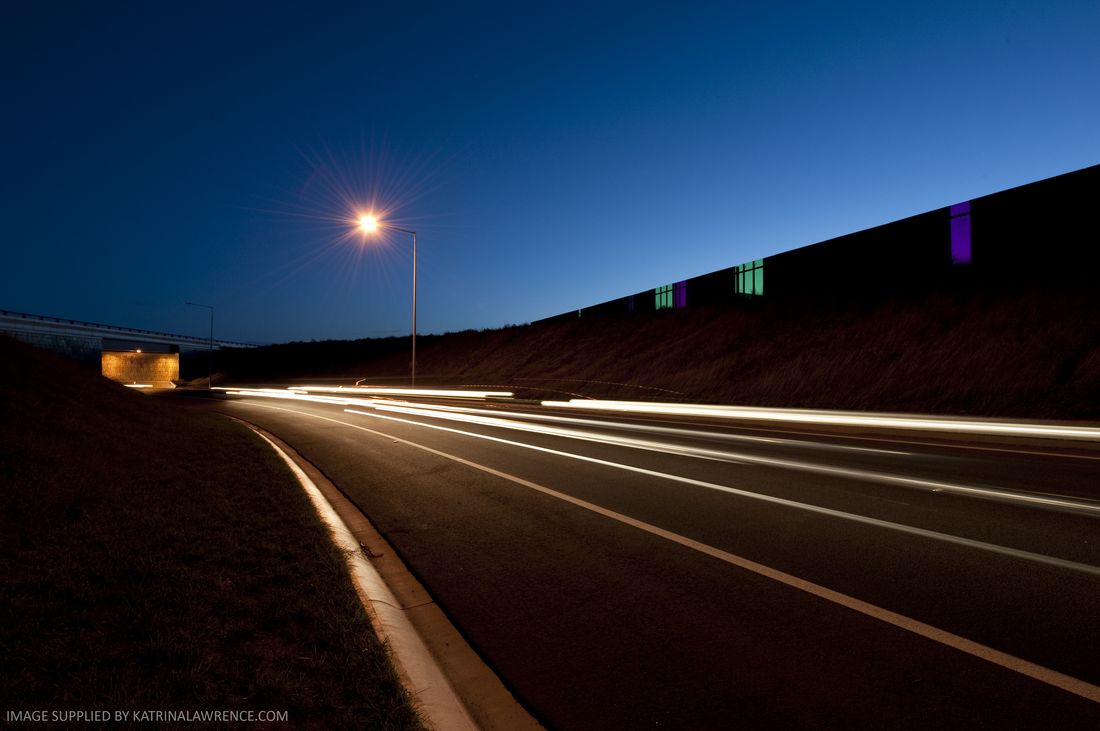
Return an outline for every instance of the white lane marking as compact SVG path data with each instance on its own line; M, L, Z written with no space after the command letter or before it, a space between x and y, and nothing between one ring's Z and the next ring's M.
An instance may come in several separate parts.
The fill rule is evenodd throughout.
M740 452L722 451L569 429L528 424L501 418L472 415L408 406L400 406L382 403L371 406L376 410L465 422L567 438L705 459L729 461L892 485L910 489L957 494L974 498L1021 504L1100 516L1100 503L1026 493L1003 489L965 485L895 475L867 470L845 468L795 460L767 457ZM373 416L379 415L348 409L344 411Z
M328 421L398 442L523 486L717 559L842 606L854 611L1076 695L1100 704L1100 687L981 644L938 628L767 566L680 535L659 527L524 479L460 457L382 432L328 417L275 406L253 404L259 407L289 412ZM404 420L367 414L396 421ZM418 426L431 426L412 422L407 422Z
M699 448L546 426L531 426L497 416L498 412L439 405L417 404L401 401L309 396L276 389L226 391L228 395L261 397L342 405L355 405L434 418L455 420L519 430L545 433L561 437L586 440L698 458L760 464L770 467L795 470L885 484L937 493L944 492L975 498L1078 513L1100 515L1100 503L1049 494L1041 494L904 477L894 474L827 466L820 464ZM506 412L512 417L618 426L612 422L603 422L511 412ZM653 427L639 427L646 430L683 435L707 435L711 433ZM725 435L732 439L741 438L764 442L815 445L811 442ZM869 450L885 453L889 450ZM910 453L894 452L900 456ZM485 413L495 415L491 416L478 416Z
M686 477L647 469L511 440L422 422L349 409L345 412L463 435L595 464L722 492L754 500L761 501L931 539L1087 574L1100 576L1100 567L984 542L861 515L827 508ZM257 403L253 406L309 416L377 434L365 427L307 412ZM387 435L398 442L403 440Z
M1100 576L1100 567L961 537L814 505L739 489L728 486L572 453L447 427L345 408L346 412L438 430L505 444L654 477L719 491L751 499L793 508L945 542L1083 573Z
M375 568L362 553L359 543L320 490L291 457L265 434L248 423L249 428L265 441L278 454L294 475L313 504L318 516L328 529L331 539L346 557L350 574L360 599L376 632L391 651L391 656L399 670L398 674L406 690L436 728L477 730L478 726L474 722L449 681L414 627L400 604Z

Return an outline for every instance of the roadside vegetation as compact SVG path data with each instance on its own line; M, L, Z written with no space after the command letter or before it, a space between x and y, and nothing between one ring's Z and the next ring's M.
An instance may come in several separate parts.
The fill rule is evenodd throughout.
M1075 419L1100 419L1100 298L1092 291L1025 291L1009 288L979 292L941 292L868 301L795 303L773 306L760 299L731 306L571 320L418 338L418 382L423 384L495 386L515 391L518 396L547 399L579 396L788 407ZM366 379L366 383L403 385L408 377L409 338L298 343L225 353L220 365L225 379L240 383L312 377Z
M313 728L416 729L420 723L351 585L344 562L294 478L268 446L244 427L218 415L143 396L51 355L0 336L0 569L4 590L0 631L3 710L159 711L277 711L286 713L286 722L266 725Z

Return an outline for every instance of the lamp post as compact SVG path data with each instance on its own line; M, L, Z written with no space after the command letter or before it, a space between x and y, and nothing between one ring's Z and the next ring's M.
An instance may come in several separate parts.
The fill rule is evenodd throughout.
M410 385L415 388L416 368L417 294L417 235L415 231L402 228L380 221L374 216L370 214L364 214L359 217L358 224L361 231L365 234L372 234L381 229L388 229L412 235L412 317L411 340L411 372Z
M213 330L214 310L214 306L187 301L185 304L209 309L210 313L209 345L208 348L208 390L212 388L212 365L213 343Z

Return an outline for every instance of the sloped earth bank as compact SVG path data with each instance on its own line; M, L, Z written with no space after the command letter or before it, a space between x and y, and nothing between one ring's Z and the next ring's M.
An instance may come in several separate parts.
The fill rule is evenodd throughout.
M519 397L542 398L592 397L789 407L1070 419L1100 418L1100 298L1092 292L987 291L982 293L940 293L875 302L768 305L762 300L732 307L691 309L509 327L418 337L418 385L489 386L514 390ZM409 338L295 343L221 354L223 378L236 383L321 378L407 386L409 367Z

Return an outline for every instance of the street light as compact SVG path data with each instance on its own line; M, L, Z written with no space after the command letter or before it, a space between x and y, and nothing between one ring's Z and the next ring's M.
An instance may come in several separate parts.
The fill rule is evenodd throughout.
M415 387L416 367L416 349L417 287L417 232L395 226L379 220L372 214L361 214L358 219L358 226L365 235L375 234L379 229L387 229L411 234L413 247L412 254L412 273L413 277L412 286L411 373L410 385Z
M208 352L208 389L212 389L212 366L213 344L213 330L214 306L187 301L185 304L193 306L207 308L210 312L210 330Z

